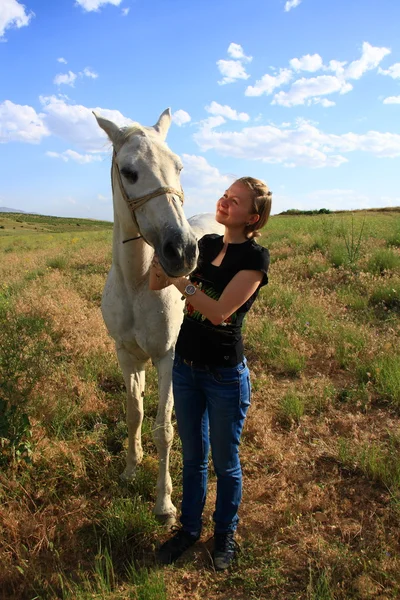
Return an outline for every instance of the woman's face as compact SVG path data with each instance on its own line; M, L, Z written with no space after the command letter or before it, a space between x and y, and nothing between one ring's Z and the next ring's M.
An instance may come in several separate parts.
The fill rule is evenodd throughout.
M224 225L237 228L242 227L244 228L246 224L254 222L258 216L252 213L252 207L253 203L251 191L242 182L234 182L226 191L222 197L217 201L216 212L216 221Z

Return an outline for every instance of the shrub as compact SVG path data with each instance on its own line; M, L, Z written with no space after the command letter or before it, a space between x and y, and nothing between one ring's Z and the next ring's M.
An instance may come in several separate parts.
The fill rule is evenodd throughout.
M279 404L277 417L278 421L281 425L285 427L289 427L293 424L299 424L300 420L304 413L304 403L302 399L292 391L290 391L280 400Z
M360 365L358 369L359 378L364 382L371 380L375 385L375 389L383 399L387 400L398 409L400 409L400 355L392 354L387 354L376 358L375 360L367 364Z
M65 256L60 256L47 260L47 266L53 269L64 270L67 266L67 260Z
M347 261L346 251L344 245L336 243L338 244L332 244L328 252L328 258L330 262L333 266L337 268L345 265Z
M392 284L381 285L374 290L371 294L369 300L369 304L375 307L381 306L383 309L388 310L400 311L400 285L392 283Z
M281 213L278 214L282 215L312 215L327 214L331 214L331 210L324 208L320 208L322 209L308 210L290 209Z
M392 249L379 249L372 255L368 262L368 270L375 274L382 275L386 271L392 270L399 266L400 266L400 257L395 254Z
M387 246L389 246L400 247L400 230L399 230L392 235L386 240Z

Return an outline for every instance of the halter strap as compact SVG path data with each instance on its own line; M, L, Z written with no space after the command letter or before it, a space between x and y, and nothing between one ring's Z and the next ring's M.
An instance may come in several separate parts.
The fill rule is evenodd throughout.
M140 235L123 241L123 243L141 238L145 239L141 233L135 214L136 209L142 206L151 199L159 196L169 194L178 196L182 204L184 203L184 195L183 190L179 191L172 187L161 187L139 198L129 198L123 185L120 171L116 159L116 152L114 148L113 154L111 172L112 190L114 194L113 183L113 168L115 168L120 191L130 210L134 223Z

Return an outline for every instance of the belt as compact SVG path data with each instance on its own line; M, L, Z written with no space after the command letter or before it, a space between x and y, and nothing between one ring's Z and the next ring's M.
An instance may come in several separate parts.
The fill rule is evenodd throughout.
M195 368L205 370L209 369L209 367L208 366L198 362L186 359L182 359L182 362L186 365L192 368Z

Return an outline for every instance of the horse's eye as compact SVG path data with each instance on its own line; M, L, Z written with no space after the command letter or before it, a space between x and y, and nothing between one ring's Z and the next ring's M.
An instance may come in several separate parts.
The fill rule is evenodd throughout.
M132 170L128 168L122 168L121 173L129 182L129 183L134 184L138 181L138 172Z

